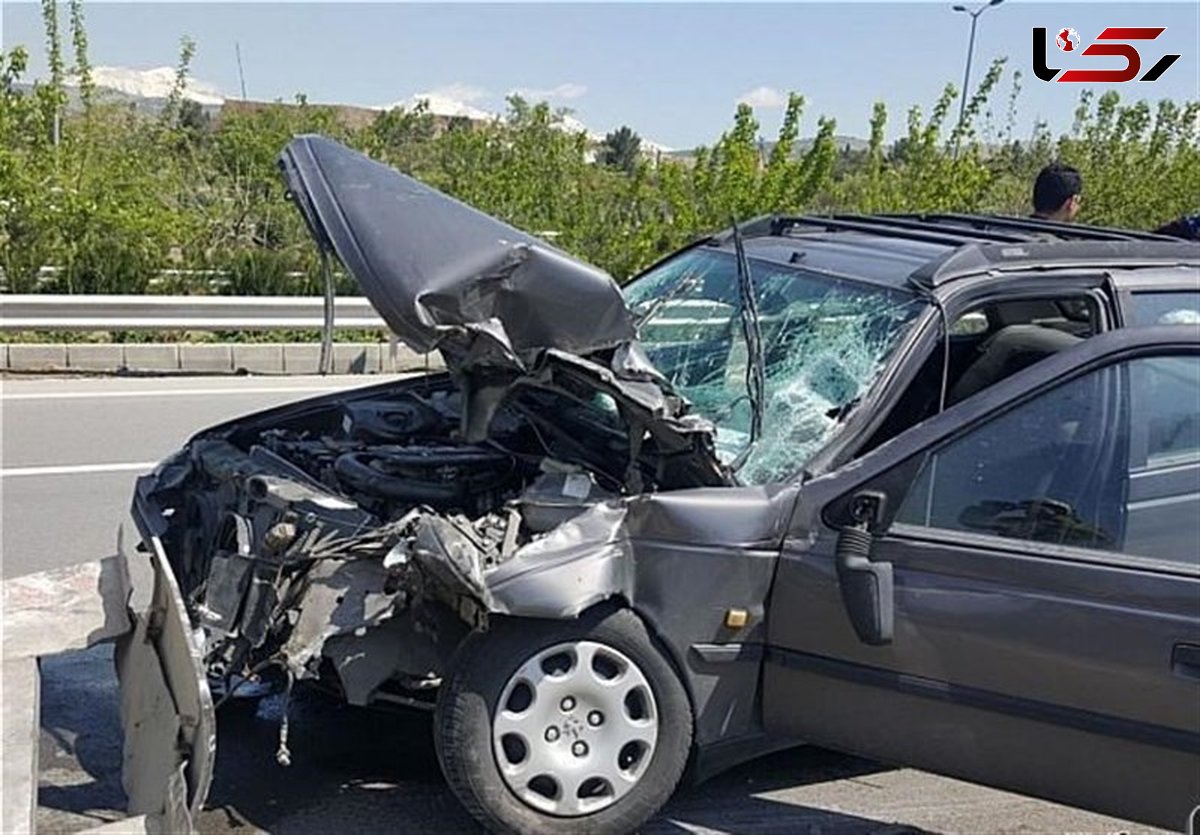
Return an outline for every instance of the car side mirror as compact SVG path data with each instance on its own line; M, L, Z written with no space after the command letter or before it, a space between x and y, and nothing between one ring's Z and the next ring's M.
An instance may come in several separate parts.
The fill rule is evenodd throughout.
M835 553L836 571L843 601L852 624L860 640L869 645L887 645L893 640L894 608L893 565L887 562L874 562L870 558L874 537L872 530L882 518L886 497L881 493L870 491L857 493L851 500L849 509L852 522L839 530Z

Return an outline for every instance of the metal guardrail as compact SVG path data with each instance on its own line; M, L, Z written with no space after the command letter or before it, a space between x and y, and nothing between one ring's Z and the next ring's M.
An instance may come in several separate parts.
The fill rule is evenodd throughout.
M237 330L320 329L324 324L324 299L320 297L175 296L0 294L0 330L15 331L55 330L121 331L126 330ZM366 298L346 296L335 298L333 326L340 329L387 329L386 325Z

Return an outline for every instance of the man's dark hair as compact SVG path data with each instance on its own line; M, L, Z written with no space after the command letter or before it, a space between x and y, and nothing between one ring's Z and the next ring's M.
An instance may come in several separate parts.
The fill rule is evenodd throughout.
M1080 172L1075 168L1058 163L1052 163L1043 168L1037 176L1033 190L1033 204L1036 212L1046 214L1056 211L1071 197L1082 193L1083 180Z

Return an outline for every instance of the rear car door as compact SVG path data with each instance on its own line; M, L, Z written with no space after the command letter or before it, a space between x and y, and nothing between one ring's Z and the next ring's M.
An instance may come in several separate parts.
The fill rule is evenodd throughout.
M766 728L826 746L1179 829L1200 795L1200 339L1195 328L1131 328L1092 338L959 404L838 471L804 484L784 548L770 602L763 702Z

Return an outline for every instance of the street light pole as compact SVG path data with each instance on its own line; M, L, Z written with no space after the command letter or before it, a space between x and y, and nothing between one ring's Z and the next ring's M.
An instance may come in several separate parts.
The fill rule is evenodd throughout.
M965 113L973 55L978 19L988 8L999 5L1004 0L991 0L973 11L962 5L956 5L952 7L952 11L970 14L971 20L971 27L966 62L958 123L961 131Z

